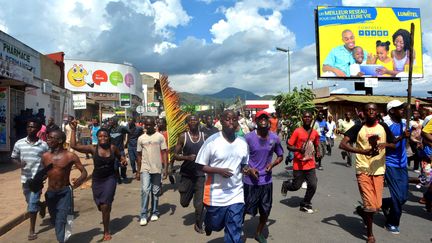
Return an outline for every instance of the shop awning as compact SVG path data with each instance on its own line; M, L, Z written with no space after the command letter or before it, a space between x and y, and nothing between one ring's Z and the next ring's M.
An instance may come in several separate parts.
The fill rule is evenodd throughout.
M246 105L246 109L265 109L269 108L269 105L267 104L248 104L250 105Z

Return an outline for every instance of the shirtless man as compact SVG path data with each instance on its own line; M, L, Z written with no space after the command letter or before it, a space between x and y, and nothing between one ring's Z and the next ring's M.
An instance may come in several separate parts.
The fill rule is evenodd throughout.
M51 164L53 165L52 169L47 172L48 180L48 188L45 196L52 223L54 223L56 235L58 242L65 242L67 239L65 227L67 223L67 215L73 214L73 200L72 189L80 186L84 182L87 177L87 171L81 163L79 157L75 154L64 149L63 145L66 139L66 134L59 130L54 130L49 133L47 137L47 143L50 150L42 155L42 162L45 168ZM70 182L70 173L73 164L81 173L80 177L72 179L72 188Z

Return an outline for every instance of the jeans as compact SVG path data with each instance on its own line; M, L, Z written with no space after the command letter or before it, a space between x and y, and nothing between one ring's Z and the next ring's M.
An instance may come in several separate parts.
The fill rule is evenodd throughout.
M151 174L147 172L141 172L141 180L142 184L141 191L141 218L147 218L148 216L148 211L149 197L153 198L152 199L152 206L151 211L153 216L154 215L159 216L158 205L159 198L161 190L161 173Z
M136 168L137 152L137 147L128 147L128 152L130 163L132 170L133 173L136 173Z
M66 235L67 215L73 215L73 199L72 190L70 186L64 188L56 191L47 191L45 195L46 200L48 209L50 214L52 224L55 226L56 235L58 242L65 242Z
M296 191L300 189L303 182L304 181L308 182L307 183L307 188L303 202L302 201L301 206L307 206L311 205L311 201L316 191L317 185L317 180L316 173L315 169L311 169L309 170L294 170L293 173L293 177L294 177L292 181L286 181L282 182L287 186L288 191Z

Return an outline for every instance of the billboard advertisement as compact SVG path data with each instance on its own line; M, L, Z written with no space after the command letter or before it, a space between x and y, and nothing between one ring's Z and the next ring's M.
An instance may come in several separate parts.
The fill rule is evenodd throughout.
M71 91L78 92L114 93L129 93L137 96L142 99L143 97L141 80L139 72L133 67L129 65L117 64L100 62L96 62L76 60L65 60L65 88Z
M319 6L316 11L316 15L318 66L317 70L318 78L347 78L357 79L367 77L377 77L381 79L397 79L408 76L409 48L411 41L410 33L411 23L415 24L414 39L413 64L413 77L423 77L422 43L421 34L420 9L416 8L389 8L367 7L341 7Z

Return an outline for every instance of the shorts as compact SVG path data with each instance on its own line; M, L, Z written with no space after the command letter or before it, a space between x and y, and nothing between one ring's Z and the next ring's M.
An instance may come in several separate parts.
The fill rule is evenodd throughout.
M359 189L363 203L365 212L376 212L380 210L382 203L382 198L384 183L384 175L369 175L362 173L356 175Z
M272 206L272 193L273 187L272 183L262 185L254 185L244 184L244 191L245 209L245 213L255 216L258 211L260 215L264 215L269 216Z
M41 191L37 192L36 193L31 191L29 187L26 183L23 183L22 185L23 193L25 197L27 204L27 212L34 213L38 212L40 208L39 205L40 198L41 194Z

